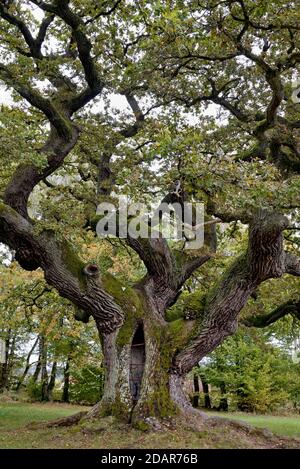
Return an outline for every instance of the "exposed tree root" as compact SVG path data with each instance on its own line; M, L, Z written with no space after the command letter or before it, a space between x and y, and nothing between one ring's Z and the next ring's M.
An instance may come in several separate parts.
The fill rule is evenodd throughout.
M105 428L102 427L96 428L83 427L81 431L85 434L99 434L105 432Z
M97 404L93 405L93 407L88 411L84 417L84 420L94 419L99 417L103 403L102 405L102 401L99 401Z
M61 427L67 427L72 426L78 424L87 413L87 411L83 411L77 413L70 416L65 417L47 422L35 422L28 425L29 428L34 429L46 428Z

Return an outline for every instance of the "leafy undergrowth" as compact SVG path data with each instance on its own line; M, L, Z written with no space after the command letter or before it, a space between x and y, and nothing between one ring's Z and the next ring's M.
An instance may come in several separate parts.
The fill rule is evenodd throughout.
M70 427L48 428L35 428L27 425L33 421L38 422L67 416L88 408L77 406L69 406L58 404L0 404L0 448L101 448L105 449L116 448L235 448L300 448L300 440L283 437L272 436L250 428L237 428L224 422L214 426L210 426L200 431L189 430L185 425L179 425L157 432L143 432L132 428L125 424L117 424L109 417L96 422L91 428L87 425L78 425Z

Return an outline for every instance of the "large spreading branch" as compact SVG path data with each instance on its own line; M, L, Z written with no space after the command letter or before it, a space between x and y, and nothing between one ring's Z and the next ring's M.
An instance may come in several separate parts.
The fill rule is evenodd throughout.
M42 21L36 38L34 38L25 22L15 13L10 13L5 2L1 0L0 9L0 14L3 19L18 29L30 51L29 56L36 60L52 60L48 57L44 57L41 51L41 47L45 39L48 27L56 16L60 17L70 28L78 49L78 53L85 75L87 86L83 91L76 93L76 88L69 78L61 74L54 63L54 70L48 72L49 79L57 87L57 91L51 99L43 97L37 89L33 89L28 81L27 84L13 73L8 65L0 64L0 77L8 86L13 88L26 100L45 115L51 125L51 129L47 143L38 151L47 155L47 165L42 170L32 164L19 166L6 190L4 199L6 203L18 211L23 216L27 217L27 205L30 194L36 185L58 169L77 142L79 131L71 120L72 114L80 109L103 90L103 83L98 74L95 63L91 54L92 45L86 34L85 25L80 16L74 13L69 7L69 2L63 1L47 4L43 2L33 2L46 12L47 16ZM64 92L67 85L68 93Z
M5 191L4 200L7 204L16 210L24 217L28 219L28 213L27 208L29 197L36 185L45 179L61 166L65 158L75 146L79 132L76 126L74 126L69 140L60 139L57 135L56 130L52 129L50 136L48 141L40 151L47 154L47 164L42 170L33 164L24 165L20 165L12 177Z
M28 270L33 270L39 266L43 269L46 281L57 289L60 295L70 300L79 308L84 311L86 319L90 314L95 319L98 329L103 332L112 332L122 324L124 316L122 309L106 291L102 288L100 275L97 267L93 265L84 265L66 242L57 241L52 232L47 232L37 235L32 224L9 206L0 203L0 242L3 242L12 249L17 251L18 261L22 267Z
M2 79L8 87L12 87L26 100L34 107L42 112L56 130L59 137L66 139L68 139L71 133L70 126L71 128L71 123L67 121L65 116L58 109L51 100L43 97L40 92L30 86L30 84L24 85L20 79L12 73L9 67L1 63L0 64L0 79Z
M84 71L86 81L88 85L88 89L85 90L81 96L82 100L86 101L88 93L91 98L96 96L102 91L104 84L100 78L97 69L96 63L93 58L91 52L92 48L92 44L86 33L86 25L80 16L70 9L68 0L55 1L52 5L38 0L32 0L30 1L47 13L54 14L61 18L71 29L73 37L77 45L78 55ZM72 103L72 111L75 112L76 108L79 104L78 103L79 97L77 97L76 104Z
M195 220L190 220L191 224L189 228L193 228L196 236L196 230L202 229L204 233L204 245L199 252L194 253L194 256L190 256L188 252L171 249L167 241L158 230L156 236L143 239L134 239L128 235L127 240L128 245L135 250L147 268L147 274L140 284L146 292L148 297L154 299L155 306L159 313L163 315L168 307L175 303L185 282L190 278L192 274L204 264L211 259L216 249L216 238L215 225L219 220L215 219L205 223L202 227L195 226ZM182 205L185 199L184 191L180 191L180 183L178 180L174 188L170 192L165 195L161 203L152 217L149 217L148 224L152 226L157 224L161 218L165 209L168 204L178 203ZM185 218L186 215L183 210L181 214L177 213L177 222L183 227L186 221Z
M238 316L250 296L262 282L268 279L281 277L285 273L290 273L294 275L300 275L299 259L283 251L283 231L288 225L288 218L261 210L254 218L249 227L249 242L247 252L235 261L231 268L226 272L220 282L207 296L205 308L199 321L199 335L189 343L187 347L178 354L174 362L174 371L179 374L184 374L189 371L205 356L213 350L229 335L233 334L236 330Z
M12 15L6 5L8 3L4 0L0 0L0 16L9 23L17 28L23 36L28 47L30 52L22 51L18 51L25 55L41 59L43 56L41 52L41 47L45 39L48 29L54 18L53 14L46 16L41 22L37 36L34 38L30 30L26 24L18 16Z
M297 299L290 300L277 307L268 314L260 315L253 316L242 320L242 324L249 327L256 327L261 328L269 326L280 319L281 319L287 315L291 315L300 320L300 303L299 298Z
M153 303L154 309L164 316L166 309L175 303L181 292L181 288L191 275L205 263L212 258L212 253L204 252L191 259L182 252L176 252L170 248L167 241L162 237L142 239L141 238L135 239L128 236L127 243L131 248L135 250L147 268L147 274L137 286L143 289L150 302Z
M194 97L195 93L194 88L190 99L183 90L180 96L176 96L176 101L190 107L194 106L201 102L212 102L226 110L242 124L249 124L247 130L259 144L242 156L249 161L255 158L265 159L270 158L278 167L286 169L290 168L299 173L300 168L300 159L299 146L291 130L298 128L297 123L282 117L279 112L282 104L286 97L284 91L284 74L287 70L295 68L300 61L300 54L298 50L295 35L299 29L298 25L283 20L267 26L252 19L252 9L241 0L221 2L228 7L230 13L220 17L216 24L218 34L223 36L234 51L224 54L211 54L192 50L186 45L182 46L188 51L181 54L175 52L167 55L165 69L172 68L168 75L172 80L178 76L179 72L199 71L207 76L212 90L210 94L204 93ZM270 98L266 105L249 109L244 109L238 102L237 97L229 97L230 93L240 81L240 77L233 77L226 83L218 88L215 82L211 77L214 73L215 64L224 63L232 69L231 65L236 63L238 57L244 57L249 60L257 67L260 77L259 79L263 78L270 89ZM267 53L272 44L272 38L268 36L269 32L287 30L290 36L290 45L286 53L277 58L268 57ZM258 41L262 31L265 31L264 44L261 54L253 51L253 42ZM221 5L210 6L200 5L209 11ZM210 31L211 26L209 20L206 25L200 25ZM227 27L227 20L230 20L231 28ZM236 27L232 29L232 20ZM237 85L237 93L239 93L239 89Z
M10 70L8 66L0 64L0 77L7 85L13 88L34 107L43 113L51 124L51 129L48 140L44 146L38 151L47 155L47 164L42 170L33 164L21 164L13 175L11 180L6 189L4 197L4 201L22 215L27 217L27 205L29 197L34 187L57 169L62 163L76 143L79 133L78 128L67 118L66 114L53 103L53 101L42 96L40 92L30 86L30 84L24 85Z

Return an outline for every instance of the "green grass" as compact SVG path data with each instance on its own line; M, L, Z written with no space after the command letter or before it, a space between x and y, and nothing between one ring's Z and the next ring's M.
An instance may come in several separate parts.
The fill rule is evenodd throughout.
M250 424L258 427L267 428L275 434L288 436L293 437L300 437L300 415L285 416L261 415L257 415L241 413L214 413L213 414L221 417L230 418L237 420L241 420Z
M45 420L49 420L59 418L70 415L83 410L87 410L87 407L69 405L67 404L41 404L19 403L0 403L0 430L10 430L24 426L32 422L37 422Z

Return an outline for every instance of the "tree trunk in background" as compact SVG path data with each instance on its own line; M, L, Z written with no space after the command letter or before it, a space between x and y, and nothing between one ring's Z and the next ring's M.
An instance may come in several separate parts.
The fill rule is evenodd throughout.
M243 412L253 412L254 410L253 405L249 400L248 392L246 390L245 384L241 383L238 388L238 389L236 393L238 397L237 406L238 410L242 411Z
M199 393L200 389L199 384L199 377L195 372L193 378L194 388L193 405L193 407L198 408L199 406Z
M40 358L39 356L36 366L35 371L32 377L32 381L35 382L37 382L41 369L41 363Z
M41 341L41 337L39 334L38 339L39 349L39 353L37 362L36 367L34 373L32 377L32 380L34 383L37 382L38 379L40 374L41 368L41 347L40 345Z
M1 363L0 366L0 392L2 392L6 389L7 385L7 363Z
M41 365L41 400L44 401L49 401L48 388L48 382L47 361L47 349L45 340L44 336L40 336L40 343Z
M4 363L0 363L0 392L2 392L8 388L9 368L9 351L11 334L11 330L9 330L7 336L5 340L5 354L4 359L5 359Z
M48 384L47 391L48 399L51 400L52 400L52 396L53 390L55 386L57 370L57 362L55 359L52 365L50 379Z
M11 371L13 370L14 364L14 360L16 344L16 334L14 334L11 339L10 342L8 358L7 371L7 389L10 389L10 381Z
M70 375L70 366L71 358L72 357L68 356L64 370L64 381L62 397L62 401L68 403L69 403L69 393Z
M38 343L39 339L38 336L34 343L27 356L25 366L23 373L18 382L16 386L16 391L18 391L26 378L28 373L31 366L30 361L32 355Z
M209 392L209 386L204 376L202 374L200 377L201 380L204 397L204 408L209 409L211 409L211 402Z
M5 341L5 362L1 364L0 371L0 392L10 389L10 374L14 364L14 360L16 340L16 334L12 336L12 330L9 330L7 337Z
M223 411L227 412L228 410L228 403L226 395L226 386L224 382L221 382L220 387L220 389L222 397L221 397L218 409L219 411Z

